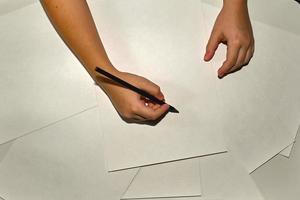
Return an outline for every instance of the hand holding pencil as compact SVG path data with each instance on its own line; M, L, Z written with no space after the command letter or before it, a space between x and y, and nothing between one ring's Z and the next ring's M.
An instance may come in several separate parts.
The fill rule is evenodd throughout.
M131 90L104 76L97 75L97 81L98 85L103 89L110 99L115 108L123 119L127 121L133 122L137 122L152 121L159 119L164 113L168 112L170 106L167 104L160 105ZM160 100L164 100L164 96L160 89L160 87L146 78L125 72L121 72L116 70L112 74L117 77L152 95Z

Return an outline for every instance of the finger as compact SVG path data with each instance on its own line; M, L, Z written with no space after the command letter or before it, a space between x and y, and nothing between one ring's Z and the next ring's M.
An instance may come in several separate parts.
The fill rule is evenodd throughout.
M168 104L164 104L155 110L152 109L152 108L144 106L140 106L138 110L136 110L135 114L140 116L148 120L155 120L162 116L162 115L168 111L169 107L169 105Z
M240 51L240 46L234 44L228 43L226 59L222 66L219 68L218 72L218 76L220 77L224 77L236 63L238 57L239 49Z
M248 49L245 60L245 62L247 65L250 61L252 57L254 52L253 48L249 48L251 49Z
M204 58L205 61L210 61L213 57L215 53L216 49L217 50L219 43L220 45L221 40L219 34L217 32L213 31L210 36L209 40L206 47L206 52Z
M146 81L148 82L140 83L140 86L143 91L144 90L150 94L161 100L165 99L164 98L164 96L159 86L154 83L150 81Z
M234 67L231 68L230 72L234 72L242 68L242 67L245 63L246 53L247 55L247 49L241 48L239 51L237 60L234 66Z

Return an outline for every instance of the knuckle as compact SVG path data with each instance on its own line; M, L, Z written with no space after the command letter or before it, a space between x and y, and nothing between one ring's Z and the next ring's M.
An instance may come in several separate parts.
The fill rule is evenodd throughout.
M139 111L138 106L135 105L131 105L130 108L131 113L137 113L138 109Z
M155 94L160 94L161 92L161 90L159 86L155 86L155 90L154 88Z
M121 113L121 116L126 119L131 119L132 117L131 113L129 112L125 112Z

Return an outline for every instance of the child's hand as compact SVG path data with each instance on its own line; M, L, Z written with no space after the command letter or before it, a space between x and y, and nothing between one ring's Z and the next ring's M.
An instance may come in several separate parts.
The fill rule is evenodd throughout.
M240 3L231 0L231 2L227 1L224 1L224 5L217 18L207 45L206 52L204 59L206 61L210 61L213 57L217 48L220 43L223 43L227 45L227 52L226 59L223 64L218 71L218 76L223 77L229 73L234 72L242 68L243 66L248 64L253 55L254 51L254 39L250 19L248 13L247 5L246 1L239 1Z
M102 77L101 78L97 77L98 83L106 93L110 99L115 108L123 119L129 122L134 122L153 121L159 118L168 111L169 107L170 106L166 104L162 105L155 104L147 100L140 95L106 78ZM114 75L151 94L161 100L163 100L164 96L158 86L152 82L142 77L132 74L116 71Z

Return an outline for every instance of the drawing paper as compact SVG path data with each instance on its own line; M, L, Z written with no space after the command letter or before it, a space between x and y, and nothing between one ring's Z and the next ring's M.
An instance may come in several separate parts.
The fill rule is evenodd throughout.
M294 145L294 143L291 144L282 151L279 153L279 154L288 158L290 156L292 149Z
M236 200L263 200L263 198L254 182L251 177L248 173L246 169L240 164L240 162L233 157L230 152L229 153L221 154L210 156L200 158L201 178L202 191L203 199L213 199Z
M14 139L79 112L96 105L93 82L85 70L62 41L57 34L47 18L39 2L35 3L10 13L6 15L0 16L0 66L0 90L1 94L0 107L0 144Z
M167 1L152 1L148 0L136 1L131 0L127 1L109 1L97 3L93 9L98 25L102 30L102 39L112 60L121 70L140 75L150 79L161 87L167 101L179 110L179 114L167 114L165 118L155 126L131 124L122 121L107 97L102 91L98 88L98 100L100 108L100 119L99 123L105 136L105 152L109 170L111 171L194 157L207 155L226 151L219 126L215 122L219 112L217 104L219 100L216 95L215 81L214 81L211 67L204 67L200 57L204 50L203 41L203 21L200 2L195 0L187 1L174 0L172 4Z
M293 149L289 159L282 156L277 156L272 159L264 165L256 170L251 175L260 189L266 200L280 200L284 199L293 200L298 200L300 193L299 189L300 181L300 148L299 141L300 131L298 131L297 138Z
M23 200L32 200L36 199L51 200L55 199L74 200L74 199L89 200L103 199L110 200L119 200L129 185L137 170L130 170L109 174L106 172L103 154L103 136L99 128L98 110L92 109L74 117L60 122L50 127L46 128L15 141L2 161L0 165L0 194L4 199Z
M6 155L8 151L13 143L14 142L9 142L11 143L8 143L0 145L0 165L1 163L1 162Z
M188 159L180 161L161 164L145 167L141 167L138 172L122 199L136 199L159 198L184 197L202 196L201 195L200 174L199 161L198 159Z

